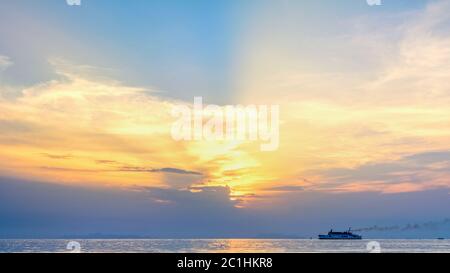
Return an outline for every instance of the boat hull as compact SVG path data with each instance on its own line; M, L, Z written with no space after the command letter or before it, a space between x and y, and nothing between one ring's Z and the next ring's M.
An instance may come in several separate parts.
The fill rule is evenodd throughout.
M362 240L362 238L320 238L319 236L319 240L331 240L329 241L334 240L342 240L340 241L347 240Z
M341 236L333 236L323 235L319 235L319 239L322 240L362 240L362 237L360 236Z
M351 228L348 229L350 230L343 232L336 232L332 230L325 235L323 234L318 236L319 239L322 240L361 240L362 238L362 236L355 234L354 235L351 231Z

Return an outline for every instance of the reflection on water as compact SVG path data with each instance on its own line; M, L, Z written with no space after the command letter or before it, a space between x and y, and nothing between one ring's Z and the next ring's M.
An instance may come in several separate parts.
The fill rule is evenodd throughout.
M151 239L113 239L109 240L101 239L95 239L83 240L0 240L0 252L70 252L66 247L69 242L74 241L79 242L81 247L81 252L147 252L151 253L166 252L174 252L185 253L189 252L200 253L206 253L210 252L219 253L244 253L249 252L264 253L262 252L277 253L328 252L367 252L367 245L370 241L366 240L356 241L331 241L309 240L292 240L288 239L284 240L250 239L226 239L190 240L168 239L161 240ZM450 240L377 240L380 244L381 248L381 252L443 252L450 253Z

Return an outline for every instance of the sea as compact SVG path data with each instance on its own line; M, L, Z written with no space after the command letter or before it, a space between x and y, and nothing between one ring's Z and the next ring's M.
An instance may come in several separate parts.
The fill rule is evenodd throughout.
M450 240L395 240L391 239L373 240L338 241L325 241L313 239L69 239L19 239L1 239L0 244L0 252L7 253L68 253L72 252L85 253L365 253L369 252L376 253L450 253Z

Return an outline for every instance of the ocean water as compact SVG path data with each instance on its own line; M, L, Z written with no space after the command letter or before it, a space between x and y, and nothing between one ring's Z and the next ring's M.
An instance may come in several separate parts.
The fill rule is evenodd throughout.
M305 239L284 239L280 240L276 239L197 239L191 240L167 239L80 239L71 240L0 240L0 252L30 253L72 252L69 248L82 253L171 253L243 253L308 253L312 252L323 253L341 253L387 252L427 253L431 252L440 253L450 253L450 240L379 240L373 241L369 240L347 241L325 241Z

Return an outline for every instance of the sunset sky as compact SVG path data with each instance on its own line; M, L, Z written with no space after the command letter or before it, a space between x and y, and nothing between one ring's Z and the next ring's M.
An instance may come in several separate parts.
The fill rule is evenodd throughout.
M241 237L275 235L314 236L331 228L363 227L440 221L450 217L450 0L383 0L382 6L369 6L365 0L331 1L269 0L133 0L82 0L81 6L68 6L64 0L0 0L0 237L34 237L99 234L165 237ZM203 97L204 104L231 105L280 105L280 142L278 151L261 152L257 141L175 141L171 136L171 127L175 119L170 112L174 105L192 105L195 97ZM381 233L372 236L435 236L450 233L437 227L433 230Z

